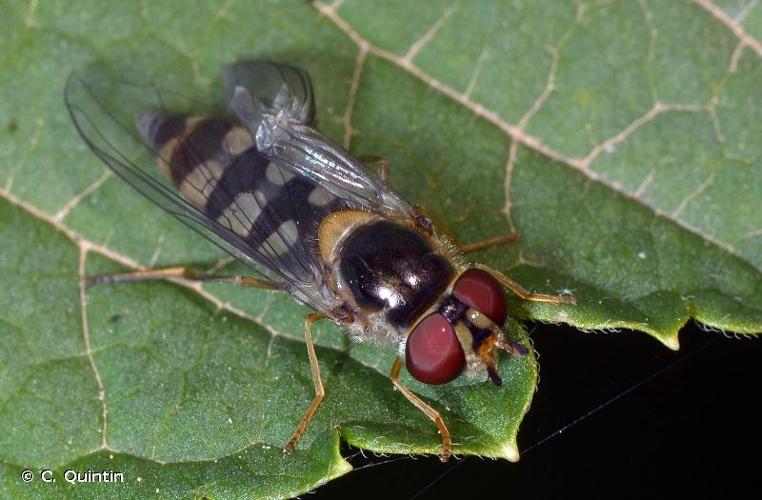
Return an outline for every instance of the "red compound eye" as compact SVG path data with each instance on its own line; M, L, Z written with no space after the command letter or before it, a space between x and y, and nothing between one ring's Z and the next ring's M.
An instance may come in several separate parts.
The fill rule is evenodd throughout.
M457 299L485 315L499 326L503 325L507 316L506 301L502 286L487 272L477 269L469 269L462 274L453 288L453 294Z
M465 358L462 348L451 324L440 313L434 313L423 319L415 328L408 337L406 345L406 366L409 373L416 379L427 384L443 384L449 382L459 376L465 365Z

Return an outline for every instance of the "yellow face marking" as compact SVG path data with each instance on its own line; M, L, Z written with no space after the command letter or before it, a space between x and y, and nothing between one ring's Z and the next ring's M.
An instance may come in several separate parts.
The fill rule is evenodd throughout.
M477 309L469 308L466 314L467 314L469 320L472 324L478 328L483 329L494 329L496 326L487 316L481 313Z
M461 321L458 321L454 326L454 330L463 350L467 357L473 352L472 346L472 342L473 338L471 333L467 326Z

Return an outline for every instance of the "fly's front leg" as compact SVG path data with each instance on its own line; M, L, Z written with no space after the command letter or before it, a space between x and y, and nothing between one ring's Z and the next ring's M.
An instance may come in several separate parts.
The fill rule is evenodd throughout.
M442 452L440 458L441 462L446 462L450 459L452 452L452 440L449 432L439 412L418 397L399 380L399 376L402 365L400 358L396 358L393 365L390 373L390 377L393 384L413 405L429 417L437 425L442 441Z
M223 275L199 273L184 267L169 267L171 268L144 270L123 273L107 274L87 278L86 285L91 286L99 284L112 284L143 281L165 280L173 278L185 279L191 281L207 282L211 281L235 283L242 286L273 290L282 290L282 286L269 280L239 275Z
M325 314L318 312L309 313L305 318L304 333L315 391L315 395L312 402L288 442L283 449L283 453L291 453L302 436L305 432L313 416L317 410L325 395L325 393L321 379L319 366L312 338L311 330L312 324L319 320L327 318Z
M501 272L482 264L476 264L475 267L487 272L495 278L499 282L520 298L527 301L541 302L559 304L577 304L576 298L571 295L554 295L530 292L517 282L509 278Z

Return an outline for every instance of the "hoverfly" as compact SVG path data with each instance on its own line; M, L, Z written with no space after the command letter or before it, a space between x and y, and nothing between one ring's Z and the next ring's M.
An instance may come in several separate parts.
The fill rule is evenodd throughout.
M92 282L112 282L173 277L234 282L246 286L283 291L315 310L305 317L304 333L316 394L283 451L290 452L302 436L325 395L311 334L312 323L327 317L359 338L397 343L399 349L390 371L391 382L414 405L436 423L442 440L441 460L450 458L453 442L440 414L399 381L403 365L414 378L426 384L446 384L464 373L485 372L495 385L502 383L495 364L498 349L513 355L526 355L526 348L503 337L501 328L507 317L504 286L526 300L574 304L574 297L531 293L503 274L484 265L466 266L461 250L479 249L511 238L496 238L484 245L458 246L439 233L423 208L408 204L387 186L388 164L381 159L378 177L365 172L360 161L313 128L315 108L311 78L300 68L248 59L223 67L224 108L199 110L195 99L159 86L150 78L116 77L99 65L70 75L65 90L66 105L77 130L94 153L137 191L252 268L252 276L221 276L196 273L182 267L97 277Z

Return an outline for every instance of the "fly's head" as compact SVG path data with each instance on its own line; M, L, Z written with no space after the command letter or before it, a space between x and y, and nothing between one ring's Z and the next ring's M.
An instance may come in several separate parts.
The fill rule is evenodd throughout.
M528 349L503 338L501 328L507 317L506 301L503 289L499 282L486 271L473 268L461 273L437 309L421 319L414 327L407 338L405 348L406 368L415 379L427 384L443 384L452 381L467 369L484 369L493 383L499 386L502 382L497 370L497 350L501 349L513 355L527 355Z

